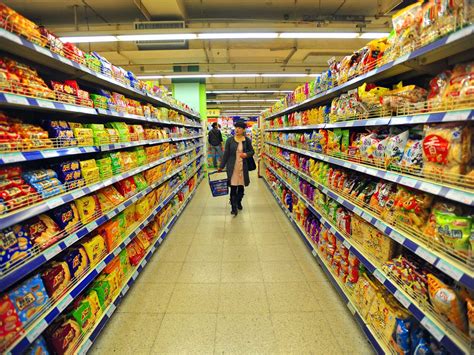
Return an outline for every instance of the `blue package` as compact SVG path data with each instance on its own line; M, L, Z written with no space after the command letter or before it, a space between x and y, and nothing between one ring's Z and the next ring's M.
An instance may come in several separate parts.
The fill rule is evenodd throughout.
M31 186L35 188L38 192L42 192L42 191L50 189L57 186L61 185L61 182L56 178L49 178L51 179L40 181L41 182L32 183Z
M399 347L400 353L406 354L410 354L411 347L410 346L410 335L409 328L404 320L397 318L396 317L395 339L396 343Z
M425 338L421 338L415 348L413 352L414 355L433 355L433 353L428 345L428 344Z
M65 192L64 186L60 185L49 189L41 191L39 191L43 199L49 198L51 197Z
M80 168L80 164L78 160L74 160L72 161L68 161L60 163L55 169L57 171L67 172L75 170L77 170Z
M57 128L61 130L70 130L70 127L67 121L57 121L49 120L45 120L43 121L43 125L46 129L53 128Z
M78 220L79 216L76 216L73 209L70 204L66 204L54 209L51 213L51 217L56 223L59 227L60 229L64 230L68 228L70 223Z
M4 267L8 269L11 263L22 259L28 255L29 251L32 247L32 244L27 232L27 229L22 225L19 224L0 230L0 266Z
M40 169L38 170L28 171L22 174L22 178L28 183L30 184L39 182L45 180L58 177L55 171L51 169Z
M58 176L59 180L63 183L67 183L71 181L74 181L79 179L82 177L81 172L81 170L77 170L65 172L63 172L60 170L58 170Z
M47 346L45 339L40 335L34 342L26 351L25 354L28 355L49 355L50 353Z

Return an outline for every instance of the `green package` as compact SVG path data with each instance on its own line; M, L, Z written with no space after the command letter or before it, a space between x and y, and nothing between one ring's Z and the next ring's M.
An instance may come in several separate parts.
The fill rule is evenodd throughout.
M101 178L103 179L109 177L113 174L111 158L109 157L104 157L96 160L96 164L99 169L99 173Z
M101 95L95 94L90 94L90 97L93 102L95 108L106 109L108 108L107 99L107 97Z
M122 269L123 275L126 277L130 272L131 266L129 260L129 259L126 248L119 254L119 258Z
M123 160L120 152L111 152L109 155L111 162L112 171L115 173L115 172L119 172L122 170L123 164Z
M78 323L81 328L81 333L85 333L92 324L93 318L93 314L92 307L89 301L83 299L79 304L69 315Z
M94 290L97 294L100 304L101 308L104 309L108 305L110 296L111 296L111 289L110 282L106 280L97 280L93 282L91 286L91 290Z
M159 109L160 113L160 119L164 120L168 120L169 114L169 110L167 108L163 107L162 107Z
M125 215L123 212L119 213L119 214L112 218L113 221L118 223L120 237L118 239L122 240L124 236L127 231L127 225Z
M111 122L107 124L108 127L113 128L117 131L121 142L129 142L130 140L130 136L129 129L127 124L123 122Z
M136 185L138 191L141 191L145 189L148 185L146 181L141 173L134 175L133 178Z
M345 129L347 130L342 130L341 147L341 152L347 154L348 149L350 140L350 134L349 130Z
M436 224L436 233L439 238L443 240L445 244L446 244L455 250L467 252L470 248L470 242L472 223L471 218L466 216L458 216L454 214L435 210L434 212Z
M137 160L137 165L140 166L146 164L147 160L146 154L145 151L143 147L136 147L135 149Z
M328 215L333 222L337 221L336 220L336 213L339 206L339 205L336 201L331 199L328 203Z

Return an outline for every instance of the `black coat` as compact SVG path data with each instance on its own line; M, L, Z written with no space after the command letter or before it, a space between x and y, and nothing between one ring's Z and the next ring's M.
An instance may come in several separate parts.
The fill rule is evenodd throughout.
M229 185L231 180L234 168L236 161L236 152L239 144L235 141L234 136L227 139L223 156L220 167L222 169L226 168ZM251 141L248 137L245 137L245 141L243 143L243 147L244 153L247 153L248 157L252 157L254 154L254 150ZM245 186L248 186L250 182L248 168L246 159L243 159L243 173Z

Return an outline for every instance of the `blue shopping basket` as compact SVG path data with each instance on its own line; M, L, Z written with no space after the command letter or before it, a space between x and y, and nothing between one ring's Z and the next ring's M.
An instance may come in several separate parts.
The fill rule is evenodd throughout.
M211 180L211 175L213 175L217 173L222 173L217 171L216 171L214 172L208 173L208 178L209 186L210 186L213 197L224 196L228 194L228 190L229 190L228 186L228 182L227 178L223 179L221 179Z

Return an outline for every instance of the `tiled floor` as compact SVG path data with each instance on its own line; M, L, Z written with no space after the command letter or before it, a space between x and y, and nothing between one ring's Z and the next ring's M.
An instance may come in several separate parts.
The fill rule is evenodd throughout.
M371 354L372 349L345 306L261 180L253 176L244 200L244 210L236 217L230 216L227 197L212 198L207 184L203 183L164 244L160 248L119 307L90 352L98 354L120 353L125 354L184 353L229 353L252 354L260 353Z

